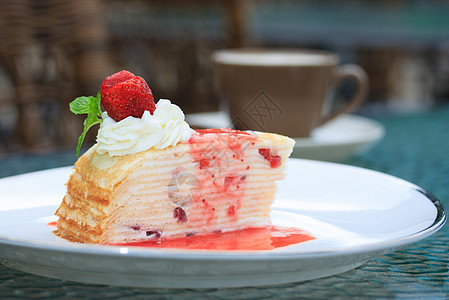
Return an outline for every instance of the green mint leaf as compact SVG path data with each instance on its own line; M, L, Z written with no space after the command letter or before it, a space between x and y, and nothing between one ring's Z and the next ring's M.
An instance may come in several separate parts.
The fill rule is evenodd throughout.
M101 116L102 111L101 110L100 104L101 100L101 94L100 90L97 94L96 98L92 97L94 100L95 101L91 101L92 109L94 113L100 116Z
M88 114L90 111L90 106L93 98L94 100L95 98L91 96L80 96L82 97L78 97L69 104L70 111L75 114Z
M89 115L84 121L84 129L78 140L78 142L76 150L76 156L78 156L84 139L87 132L91 127L102 122L102 119L100 119L97 117L92 115L91 118Z
M101 115L101 110L100 106L101 98L100 92L99 91L96 97L91 96L85 97L79 97L72 101L69 105L70 110L75 114L87 114L87 116L83 123L84 127L83 131L78 140L78 144L76 150L76 155L78 156L84 139L86 134L91 127L102 122Z

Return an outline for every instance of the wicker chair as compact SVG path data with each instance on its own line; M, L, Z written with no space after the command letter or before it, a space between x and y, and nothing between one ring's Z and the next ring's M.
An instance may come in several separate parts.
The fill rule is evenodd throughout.
M99 17L100 2L89 0L72 1L66 0L0 0L0 66L10 79L14 87L15 95L10 99L3 99L1 105L12 105L16 110L17 114L15 130L12 141L7 141L3 148L9 151L25 150L38 151L74 144L80 132L80 123L67 111L68 103L79 94L96 94L99 85L106 74L110 73L112 69L105 53L106 36L105 27Z
M13 136L0 144L0 153L21 150L36 151L75 145L81 129L81 117L74 117L67 109L68 103L78 95L94 95L106 75L123 68L145 77L156 93L155 97L172 99L188 112L214 109L218 105L214 95L213 83L211 77L210 55L216 48L247 46L245 31L244 14L246 1L228 0L195 0L145 1L123 0L103 2L92 0L71 1L67 0L0 0L0 66L7 74L14 86L14 95L4 100L0 92L0 119L2 105L14 106L17 116ZM204 40L196 31L186 32L179 22L174 30L181 33L181 38L166 39L165 34L170 35L169 28L160 28L155 20L156 28L140 27L141 22L147 22L151 16L143 15L139 8L145 10L152 7L164 12L171 9L187 11L206 11L203 7L211 7L222 14L224 28L218 40ZM134 11L140 15L140 19L133 18ZM90 141L94 140L91 132ZM2 138L0 127L0 143Z

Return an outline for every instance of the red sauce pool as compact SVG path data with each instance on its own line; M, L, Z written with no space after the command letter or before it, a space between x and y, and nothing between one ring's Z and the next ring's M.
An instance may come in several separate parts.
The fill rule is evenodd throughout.
M241 230L228 232L212 233L205 235L200 235L163 239L156 239L140 242L117 244L110 245L133 247L164 248L207 250L244 250L257 251L281 249L298 245L305 242L316 239L312 235L305 231L298 228L277 226L268 226L257 228L249 228ZM57 228L57 221L47 223L47 226Z
M47 222L47 226L54 227L52 228L57 228L57 221L53 221L48 223Z
M197 235L186 237L182 237L167 239L158 239L147 241L122 244L112 244L114 245L139 247L158 248L197 249L196 250L244 250L259 251L280 249L296 245L316 239L306 231L297 228L276 226L269 226L261 228L250 228L242 230L229 232L213 233L205 235Z

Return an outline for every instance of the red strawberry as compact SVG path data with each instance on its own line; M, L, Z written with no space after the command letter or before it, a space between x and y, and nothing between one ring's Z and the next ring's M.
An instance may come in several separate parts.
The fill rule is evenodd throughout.
M144 79L127 71L122 71L109 76L105 79L101 86L101 102L110 117L117 122L129 116L141 118L145 110L147 110L152 114L156 108L153 97L152 92Z
M136 77L134 74L128 71L124 70L121 71L113 74L105 78L102 84L101 85L101 91L105 91L109 88L119 83L127 80Z

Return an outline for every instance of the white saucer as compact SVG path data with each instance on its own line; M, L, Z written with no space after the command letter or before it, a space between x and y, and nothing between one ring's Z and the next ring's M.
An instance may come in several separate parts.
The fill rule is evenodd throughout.
M384 127L378 122L363 117L352 115L344 115L318 128L313 131L310 138L297 138L292 157L328 161L340 161L353 155L362 153L370 149L384 136L385 132ZM189 114L185 116L187 121L191 126L206 128L216 128L229 127L231 122L227 114L223 112L208 112L206 113Z

